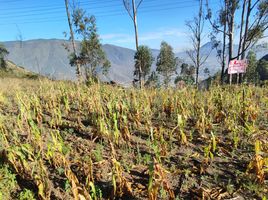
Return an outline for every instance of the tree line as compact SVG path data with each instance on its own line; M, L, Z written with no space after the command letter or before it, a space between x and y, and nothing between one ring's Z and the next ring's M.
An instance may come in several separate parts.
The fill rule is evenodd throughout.
M198 84L200 80L200 69L203 68L209 56L214 48L217 52L217 56L222 68L220 73L221 83L226 82L229 77L227 75L227 67L229 62L234 59L246 59L246 52L256 44L263 36L268 27L268 0L218 0L221 5L219 10L213 12L210 6L209 0L199 0L199 6L198 13L193 19L186 22L189 32L189 37L192 48L186 52L191 61L191 64L182 63L175 55L171 46L164 41L161 43L160 52L156 59L156 71L151 72L151 67L154 60L150 48L144 45L139 45L138 23L137 22L139 8L145 0L121 0L124 6L133 23L135 34L135 38L136 52L134 58L135 62L133 76L134 74L134 82L138 83L140 89L145 85L159 85L159 74L163 83L166 87L170 83L172 75L179 74L175 79L175 83L182 81L188 84ZM109 70L110 64L101 48L97 33L95 16L85 17L83 9L74 9L72 14L71 21L68 6L68 1L65 0L66 10L70 29L70 33L73 46L73 52L71 56L71 64L77 67L77 72L80 77L80 66L87 66L84 70L89 78L96 75L95 71L97 66L101 64L105 73ZM204 43L204 24L208 22L211 28L210 39L212 43L212 47L209 52L202 52L201 48ZM75 32L83 36L81 46L80 55L77 55L74 43L74 39L72 27L74 24ZM251 77L253 72L259 74L262 70L250 61L248 71L244 80L254 80ZM239 36L239 46L237 52L234 52L234 43L235 31ZM208 68L204 68L204 72L209 74ZM252 58L252 51L247 57ZM178 66L180 66L180 72L178 72ZM260 75L253 75L260 78ZM266 65L262 63L264 69ZM96 59L92 59L95 55ZM241 80L241 77L236 78Z
M72 4L72 8L70 12L68 0L65 0L65 4L69 27L69 33L72 46L72 51L69 56L71 65L76 67L77 76L79 81L81 81L83 76L87 82L96 81L97 79L97 69L101 69L102 73L106 75L111 65L101 47L101 45L97 31L96 20L93 14L88 17L85 10L76 6L76 3ZM171 46L167 42L162 42L160 52L157 58L157 64L156 72L150 73L152 64L154 60L151 51L148 46L143 45L139 45L138 38L137 11L142 2L142 0L136 3L134 0L129 1L123 0L123 3L133 22L135 31L136 52L134 56L135 63L133 72L134 80L138 80L141 89L145 84L147 85L152 84L159 85L159 79L158 74L163 75L163 81L165 86L169 85L172 76L177 69L178 63L178 59L175 55ZM81 38L81 42L79 50L76 44L75 38ZM67 49L71 51L68 46Z
M221 81L224 82L226 71L226 57L227 59L227 63L234 59L240 59L242 60L246 58L246 52L257 43L260 39L264 37L264 34L268 27L268 0L222 0L222 7L217 11L213 13L211 8L209 6L209 2L210 1L206 0L207 13L206 18L210 23L212 27L212 37L215 43L218 48L218 56L220 57L222 65L221 76ZM235 33L238 33L238 38L239 44L237 52L234 51L234 41ZM220 40L214 40L219 34L222 39ZM239 20L236 24L236 19L237 17ZM239 14L239 8L242 11ZM242 77L237 77L238 80ZM228 54L226 51L227 48Z
M88 81L97 80L97 68L101 67L103 74L107 74L111 65L101 47L99 36L97 33L96 20L93 15L89 16L86 13L82 8L76 7L76 4L73 2L71 10L69 1L65 0L65 4L69 28L69 33L72 46L72 51L69 47L66 49L73 52L69 55L71 65L76 67L77 76L79 81L81 81L83 76ZM160 52L156 59L156 71L151 72L151 67L155 59L149 47L144 45L139 45L137 17L138 9L144 0L134 1L136 0L122 0L123 4L133 23L135 32L135 37L136 51L134 57L135 64L133 73L134 79L133 84L138 83L138 85L141 89L144 85L149 86L160 86L160 81L159 74L163 79L163 83L166 87L170 84L171 78L175 73L179 74L178 70L179 60L176 56L171 45L164 41L161 43ZM77 37L81 38L81 44L79 48L75 41ZM179 78L176 79L178 82Z

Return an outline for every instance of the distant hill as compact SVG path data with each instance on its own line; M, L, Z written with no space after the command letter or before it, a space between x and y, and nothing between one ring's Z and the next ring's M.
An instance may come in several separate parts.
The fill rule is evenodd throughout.
M70 66L68 57L69 53L65 48L63 44L70 46L70 42L63 40L54 39L48 40L41 39L37 40L31 40L22 42L18 41L5 42L3 43L9 52L8 59L11 60L18 65L25 66L26 69L36 73L48 76L52 78L61 79L66 79L70 80L76 79L75 68ZM133 50L115 46L111 45L104 45L103 48L106 53L108 58L111 62L112 66L109 73L108 77L102 77L103 79L112 80L125 84L131 83L132 79L133 69L134 64L133 57L135 52Z
M75 69L69 65L68 53L62 44L70 45L69 41L56 39L48 39L50 40L41 39L37 40L31 40L22 42L18 41L3 42L10 53L8 59L30 71L58 79L70 79L72 80L76 78L75 73ZM100 76L103 80L111 80L126 85L130 85L133 79L134 61L133 59L135 52L134 50L112 45L104 44L103 48L112 66L107 77ZM207 78L203 71L207 67L212 75L220 70L220 65L217 58L217 54L216 50L213 50L206 63L200 71L200 78L202 79ZM186 62L191 62L185 52L181 52L176 55ZM206 43L201 49L202 52L208 52L211 48L212 43ZM264 56L267 51L261 49L257 51L257 57L258 59ZM160 50L152 50L153 56L156 58L158 54ZM156 59L155 60L151 69L155 70ZM78 41L76 45L79 45ZM234 49L237 49L236 45Z
M39 77L42 77L37 74L30 71L26 70L23 68L18 66L12 62L11 61L7 61L6 60L7 64L6 68L0 68L0 78L20 78L35 79Z

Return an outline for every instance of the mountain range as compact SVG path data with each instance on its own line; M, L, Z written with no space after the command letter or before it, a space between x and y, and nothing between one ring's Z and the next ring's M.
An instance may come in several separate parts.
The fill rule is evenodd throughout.
M30 71L57 79L75 80L75 68L70 66L68 57L69 53L65 48L65 46L70 46L70 42L65 40L55 39L36 39L38 40L18 41L14 41L2 42L10 53L7 58L19 66L21 66ZM133 79L134 61L133 59L135 52L134 50L108 44L102 46L111 64L111 67L107 76L101 78L108 81L112 80L123 85L130 85ZM213 75L220 70L220 65L217 56L217 51L213 50L204 65L200 71L200 76L202 80L207 76L204 72L205 67L209 69L211 75ZM263 47L259 47L256 51L258 59L267 54L267 48ZM185 62L190 63L189 59L186 52L180 52L175 55ZM202 46L201 51L203 53L209 52L212 47L212 43L209 42ZM153 49L152 53L156 60L157 55L159 54L159 50ZM156 70L156 61L153 62L152 70ZM233 47L236 51L237 46ZM76 45L80 45L78 41Z

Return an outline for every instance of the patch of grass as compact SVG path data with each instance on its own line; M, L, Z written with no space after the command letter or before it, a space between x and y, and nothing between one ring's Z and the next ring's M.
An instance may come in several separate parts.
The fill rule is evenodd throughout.
M93 151L94 156L97 162L99 162L103 160L103 155L102 154L103 150L103 146L101 144L97 144L96 146L96 150Z
M21 193L20 191L19 198L17 199L22 200L35 200L35 198L33 192L27 189L24 189Z
M16 191L17 187L16 175L12 173L8 167L9 166L3 165L5 166L1 165L0 168L0 199L5 200L12 199L12 193L14 193Z

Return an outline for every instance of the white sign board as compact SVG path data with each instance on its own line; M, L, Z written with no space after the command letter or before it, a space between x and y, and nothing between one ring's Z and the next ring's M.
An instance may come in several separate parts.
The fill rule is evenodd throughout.
M228 70L228 74L246 73L244 72L246 72L247 64L247 60L231 60L229 64Z

